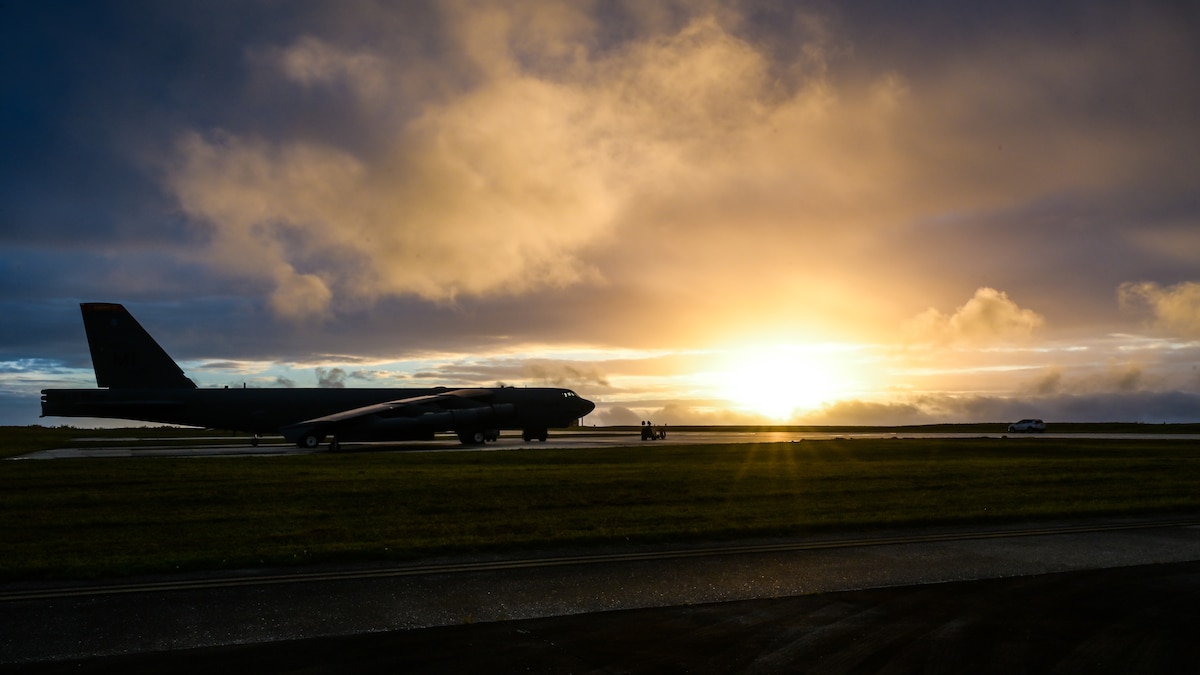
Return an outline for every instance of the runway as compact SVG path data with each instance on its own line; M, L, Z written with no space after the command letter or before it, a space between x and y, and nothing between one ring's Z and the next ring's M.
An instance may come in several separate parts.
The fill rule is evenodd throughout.
M233 575L144 579L180 586L103 592L103 586L38 597L33 591L64 590L43 585L5 588L0 600L0 661L30 672L162 671L195 672L252 663L272 672L388 671L457 672L718 672L847 671L890 672L1045 672L1066 663L1101 665L1090 672L1175 672L1200 651L1183 639L1200 598L1200 528L1197 519L1147 521L1131 519L1056 523L1004 530L906 530L862 537L834 536L796 541L739 542L729 551L718 545L662 556L653 547L600 551L615 557L555 563L579 552L549 551L533 557L538 564L513 566L511 560L441 560L422 563L443 566L397 575L361 567L317 570L322 576L281 582L282 571L247 571ZM205 588L187 585L197 579L212 580Z
M546 449L565 450L614 447L643 446L649 450L666 445L775 443L844 439L919 438L969 439L1070 439L1159 440L1200 440L1200 434L1105 434L1051 433L1033 434L987 433L856 432L786 431L747 432L733 431L670 431L666 440L642 441L636 432L555 430L546 442L525 442L517 435L502 435L499 441L479 446L464 446L450 433L434 441L382 443L345 443L339 452L470 452L527 449ZM233 441L242 439L197 436L194 443L161 443L161 439L142 439L135 437L104 441L114 444L103 447L77 446L39 451L8 459L13 460L138 457L220 457L243 456L288 456L328 451L327 445L316 449L304 449L277 439L266 438L258 446Z
M996 673L1174 674L1196 672L1200 648L1194 637L1194 608L1200 597L1200 563L1175 564L865 590L676 607L641 609L197 649L180 652L141 653L0 668L13 673L211 673L215 672L314 673L629 673L767 674L780 673Z

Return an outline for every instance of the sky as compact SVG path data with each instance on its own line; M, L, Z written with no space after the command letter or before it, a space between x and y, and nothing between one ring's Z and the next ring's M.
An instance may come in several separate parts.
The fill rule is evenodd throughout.
M468 1L447 2L190 0L154 2L6 0L0 14L0 424L72 423L38 416L40 389L95 387L78 302L123 302L200 386L305 387L568 386L598 404L589 424L911 424L1006 421L1200 422L1200 8L1188 2L972 2Z

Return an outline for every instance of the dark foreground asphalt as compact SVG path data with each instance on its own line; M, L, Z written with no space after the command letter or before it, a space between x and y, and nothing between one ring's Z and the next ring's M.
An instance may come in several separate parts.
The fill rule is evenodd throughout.
M1200 562L1181 562L1006 578L838 592L791 597L619 611L231 646L112 656L34 664L0 666L5 673L230 673L344 673L685 673L1199 673Z

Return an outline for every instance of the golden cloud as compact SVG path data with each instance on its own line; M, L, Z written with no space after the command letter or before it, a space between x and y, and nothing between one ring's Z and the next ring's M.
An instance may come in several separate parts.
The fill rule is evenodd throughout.
M1200 338L1200 282L1183 282L1166 288L1152 282L1127 282L1118 289L1119 298L1123 306L1145 305L1150 308L1159 327L1185 338L1193 339Z
M765 76L761 56L708 20L698 21L670 39L641 45L613 58L592 63L574 82L537 78L518 69L500 37L483 34L511 28L511 22L484 23L472 14L460 34L477 62L489 64L491 79L441 104L430 104L419 118L395 121L394 141L376 157L363 158L333 146L300 141L276 144L226 133L183 135L168 180L187 215L211 228L213 260L236 273L269 280L276 287L271 300L280 314L297 315L323 310L335 294L368 299L383 294L412 294L439 302L459 295L518 294L535 288L601 280L599 272L580 257L583 250L612 232L619 211L632 193L664 185L669 176L681 177L734 133L751 127L743 102L755 98ZM346 52L307 36L282 53L278 63L285 76L310 87L344 80L363 106L380 101L386 75L378 57ZM557 24L519 27L543 35Z
M446 53L409 62L379 43L300 36L265 60L275 77L312 93L346 97L347 120L369 120L356 142L339 145L310 138L272 141L231 133L184 134L168 172L168 184L187 215L210 233L212 264L271 286L275 310L289 316L320 314L335 302L370 302L384 295L409 295L440 302L588 285L620 285L623 304L686 307L692 315L729 317L727 323L746 323L802 313L884 325L941 283L902 263L910 246L937 246L936 237L913 237L915 224L947 214L992 212L1065 191L1105 190L1157 157L1143 138L1097 133L1108 124L1066 114L1062 103L1039 87L1095 83L1119 67L1107 46L1082 50L1094 58L1066 58L1061 48L1041 46L1021 55L993 46L933 72L829 68L831 32L817 15L802 17L804 42L785 61L738 26L737 12L707 3L679 6L691 19L674 25L659 10L628 8L638 18L632 40L601 46L601 19L586 3L481 3L443 5ZM957 340L1028 334L1041 320L989 289L951 317L925 314L927 328ZM906 275L871 274L883 264Z
M1003 292L987 287L978 288L972 298L949 316L932 307L910 320L903 328L907 339L913 342L941 344L945 343L978 345L1001 341L1010 341L1028 338L1034 330L1044 323L1043 317L1028 309L1022 309Z

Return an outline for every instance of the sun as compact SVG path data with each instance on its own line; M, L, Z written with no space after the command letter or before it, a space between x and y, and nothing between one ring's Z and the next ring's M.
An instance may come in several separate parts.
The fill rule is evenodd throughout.
M729 353L724 366L714 374L715 394L735 405L740 411L758 414L780 421L786 421L795 414L814 410L848 392L852 384L845 367L841 362L843 347L836 345L790 345L743 349Z

